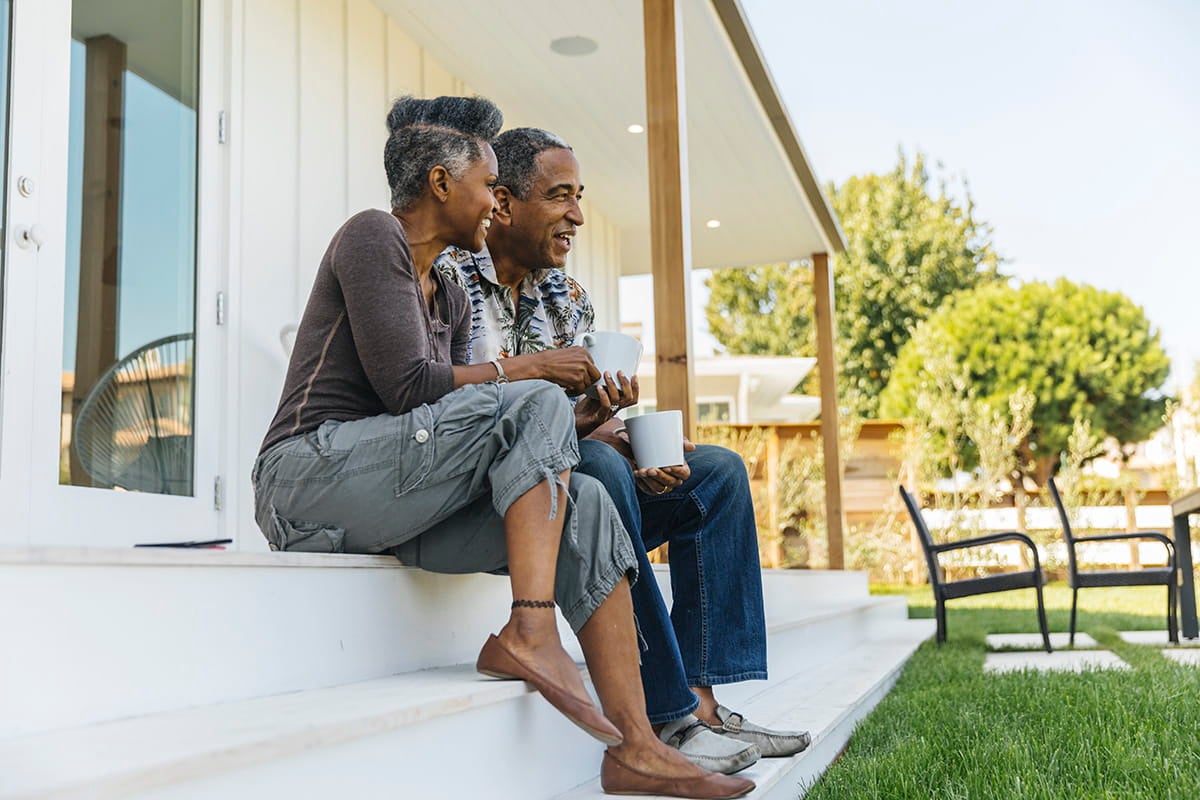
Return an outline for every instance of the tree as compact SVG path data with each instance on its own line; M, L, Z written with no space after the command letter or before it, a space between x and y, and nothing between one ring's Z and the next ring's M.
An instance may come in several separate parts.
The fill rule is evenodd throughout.
M909 418L917 413L922 396L941 391L930 372L930 365L953 363L973 399L1001 409L1015 393L1027 388L1035 400L1030 429L1022 441L1016 443L1019 464L1034 464L1034 477L1041 484L1053 471L1067 447L1076 420L1085 420L1098 435L1112 436L1124 443L1140 441L1162 424L1166 398L1158 391L1169 373L1169 360L1143 310L1124 295L1060 279L1054 283L1033 282L1014 287L1002 282L963 292L924 322L901 352L880 405L882 414ZM972 460L970 442L964 458Z
M886 384L896 356L917 325L954 292L996 280L1000 260L991 242L991 227L977 219L968 187L962 186L963 203L953 198L944 177L933 194L923 154L917 153L911 161L901 152L896 167L887 174L852 177L840 186L827 189L847 239L848 250L835 260L834 273L839 389L843 404L867 415L877 413L879 396ZM716 270L708 282L711 294L705 313L714 336L729 352L785 355L814 354L810 317L812 305L811 272L798 266L777 265L749 270Z
M757 355L790 355L813 353L811 316L813 312L810 271L795 262L715 271L708 281L710 294L706 309L706 318L711 334L731 353Z

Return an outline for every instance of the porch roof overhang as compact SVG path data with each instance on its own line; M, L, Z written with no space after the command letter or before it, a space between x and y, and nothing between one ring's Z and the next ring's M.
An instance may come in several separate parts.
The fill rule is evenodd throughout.
M529 125L555 130L572 144L581 162L586 193L597 209L621 230L622 274L638 274L650 271L650 221L646 135L628 133L627 126L646 122L642 0L563 4L546 0L525 0L518 6L502 7L480 0L429 3L422 0L374 0L423 47L475 91L496 101L506 115L506 127ZM717 268L802 259L816 253L838 253L845 249L844 238L797 135L737 0L682 3L693 268ZM587 36L599 45L589 56L563 56L551 50L550 41L566 36ZM705 226L710 219L720 220L719 228Z
M126 45L127 69L191 109L195 107L197 74L194 30L198 23L194 7L184 3L164 3L159 0L91 0L75 3L72 12L72 37L81 42L98 35L111 36ZM164 31L179 32L179 36L164 35Z

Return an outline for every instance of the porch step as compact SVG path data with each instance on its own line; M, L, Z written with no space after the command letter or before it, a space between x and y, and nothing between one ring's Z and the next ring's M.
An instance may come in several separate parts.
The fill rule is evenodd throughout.
M0 548L0 608L21 609L21 613L0 615L0 642L23 642L0 657L0 740L131 717L345 684L473 661L483 641L506 621L510 597L507 579L488 575L435 575L403 566L391 557L146 549ZM763 575L769 623L789 624L866 598L866 580L862 573L766 570ZM577 657L573 635L560 619L564 642ZM669 597L669 579L663 567L654 572ZM829 636L846 634L844 626L828 625Z
M858 600L867 597L869 593L867 574L860 571L763 569L764 602L769 621L781 621L790 618L797 609L806 609L816 605L835 604L841 602ZM670 597L670 587L664 572L660 581L665 596Z
M0 742L0 798L112 798L172 796L172 790L191 797L336 796L364 796L439 796L437 785L454 774L455 764L466 751L494 764L488 771L487 783L525 782L526 746L559 751L550 767L560 773L558 786L569 785L578 770L599 757L600 747L564 720L540 708L545 704L521 682L486 679L466 665L410 673L352 684L152 715ZM370 763L358 780L368 783L355 789L356 778L343 766L349 761ZM496 735L505 730L522 732L521 746L514 736ZM262 791L282 780L288 791ZM596 752L571 758L572 750Z
M578 731L522 683L481 678L467 665L412 672L338 686L157 714L0 741L0 797L260 798L266 796L430 797L551 798L570 791L596 774L603 747ZM816 735L811 756L763 763L753 775L763 786L778 784L787 774L818 774L841 747L854 723L883 695L913 647L933 631L926 622L905 621L894 598L860 597L769 626L773 680L727 687L721 697L761 722L809 728Z
M758 788L747 797L753 800L795 800L802 797L844 748L857 724L883 699L894 684L908 659L919 644L933 635L935 629L928 620L911 620L895 626L888 635L861 642L833 656L817 667L801 669L787 679L739 702L735 708L758 724L785 730L809 730L814 740L806 751L790 758L761 759L757 764L737 774L753 780ZM600 800L607 797L600 788L599 779L595 778L585 784L559 796L556 800Z
M474 660L481 642L505 621L510 597L506 578L483 575L443 576L401 566L393 557L177 550L0 548L0 608L21 609L21 613L0 615L0 641L26 643L0 657L0 740L44 731L278 693L333 686Z

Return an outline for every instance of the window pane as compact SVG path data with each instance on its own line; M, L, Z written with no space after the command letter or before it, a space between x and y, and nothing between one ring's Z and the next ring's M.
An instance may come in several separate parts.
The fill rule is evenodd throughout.
M198 0L103 0L73 4L67 265L65 297L60 481L68 484L182 495L192 495L192 431L195 295L196 114L198 71Z
M697 405L697 411L698 421L704 423L728 423L731 418L731 406L730 401L717 401L699 402Z

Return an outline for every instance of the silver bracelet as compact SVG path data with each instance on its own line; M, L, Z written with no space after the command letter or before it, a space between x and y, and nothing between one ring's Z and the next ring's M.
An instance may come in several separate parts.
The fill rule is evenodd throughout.
M495 368L497 375L495 382L499 384L509 383L509 379L502 366L499 359L492 359L489 363Z

